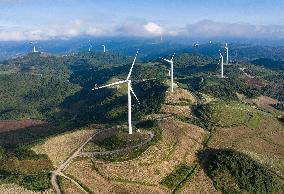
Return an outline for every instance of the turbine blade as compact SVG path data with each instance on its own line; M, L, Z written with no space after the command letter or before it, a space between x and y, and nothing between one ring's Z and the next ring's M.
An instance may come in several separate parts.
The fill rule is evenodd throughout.
M126 80L129 80L132 72L133 67L135 63L139 50L139 48L137 51L134 59L131 67L128 75Z
M92 90L104 88L112 86L117 85L124 83L125 83L128 81L126 80L122 81L120 81L105 85L98 87L94 87Z
M130 90L135 98L136 98L137 101L140 105L140 102L137 97L132 88L131 86L130 89Z
M169 63L172 62L170 60L162 58L162 60L163 60Z

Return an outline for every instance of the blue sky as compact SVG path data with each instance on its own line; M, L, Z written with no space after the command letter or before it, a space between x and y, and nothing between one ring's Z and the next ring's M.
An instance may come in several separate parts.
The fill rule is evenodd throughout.
M196 36L199 34L203 36L224 36L229 34L231 36L245 36L256 35L262 37L275 36L283 37L284 31L284 0L172 0L0 0L0 40L44 39L59 37L69 37L78 36L84 34L98 36L115 36L120 35L143 36L176 36L181 35Z

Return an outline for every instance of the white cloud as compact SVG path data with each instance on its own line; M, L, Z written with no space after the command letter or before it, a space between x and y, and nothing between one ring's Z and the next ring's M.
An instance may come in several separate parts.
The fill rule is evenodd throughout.
M278 38L284 37L284 26L282 25L254 25L247 23L231 23L217 22L209 20L204 20L193 24L187 25L185 29L184 30L183 34L186 35L194 37L226 37L249 38L267 38L271 37Z
M144 29L151 34L156 35L161 35L163 32L163 28L157 24L152 22L148 22L148 23L144 25Z
M55 26L47 28L41 28L43 29L38 28L27 30L21 30L17 28L0 28L0 40L5 41L11 41L16 40L14 41L29 40L43 40L55 38L68 38L78 36L84 33L85 33L85 29L84 29L82 21L78 20L74 20L64 25L59 26Z
M129 20L131 21L127 21L113 30L113 34L116 35L130 36L147 37L152 37L165 35L174 36L178 35L180 29L172 29L160 24L153 22L149 22L142 20Z
M209 20L205 20L192 24L187 25L184 27L174 28L169 26L165 26L155 22L140 20L129 20L118 26L113 26L109 25L104 27L87 24L80 20L77 19L62 25L56 25L40 28L35 28L28 30L22 30L19 28L9 28L6 26L0 26L0 41L5 41L36 40L43 40L57 38L69 38L82 35L101 36L128 36L149 37L166 35L167 36L177 36L200 37L208 38L215 37L251 38L284 38L284 25L254 25L247 23L231 23L217 22Z
M106 34L105 31L99 28L95 27L91 27L86 30L86 34L92 36L102 36Z

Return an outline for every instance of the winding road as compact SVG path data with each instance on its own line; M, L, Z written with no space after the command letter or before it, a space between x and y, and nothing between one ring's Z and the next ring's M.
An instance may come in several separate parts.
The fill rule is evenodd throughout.
M77 150L58 167L56 171L52 171L51 179L51 183L57 194L62 194L60 187L58 183L57 176L61 176L69 180L75 184L81 190L86 193L88 193L78 182L71 178L65 175L63 172L76 157L81 156L93 157L97 155L108 155L122 152L141 147L145 145L151 141L154 137L154 133L150 131L146 131L143 133L146 133L150 136L146 140L136 145L120 149L110 151L94 152L81 152L84 147L92 138L100 133L104 132L107 130L113 130L113 128L109 129L103 130L99 130L97 131L83 143L81 145Z

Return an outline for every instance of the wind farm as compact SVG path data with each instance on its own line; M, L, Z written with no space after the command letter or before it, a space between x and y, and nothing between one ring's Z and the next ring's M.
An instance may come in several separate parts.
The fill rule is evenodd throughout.
M274 15L281 16L281 2L270 3L263 0L256 2L227 2L212 1L206 3L183 1L108 1L96 2L90 1L78 2L73 0L58 2L47 0L36 3L32 0L25 1L0 2L0 10L3 16L0 36L0 194L80 194L91 193L186 194L217 194L240 193L253 194L257 193L280 194L284 189L284 85L284 48L282 42L281 22Z

